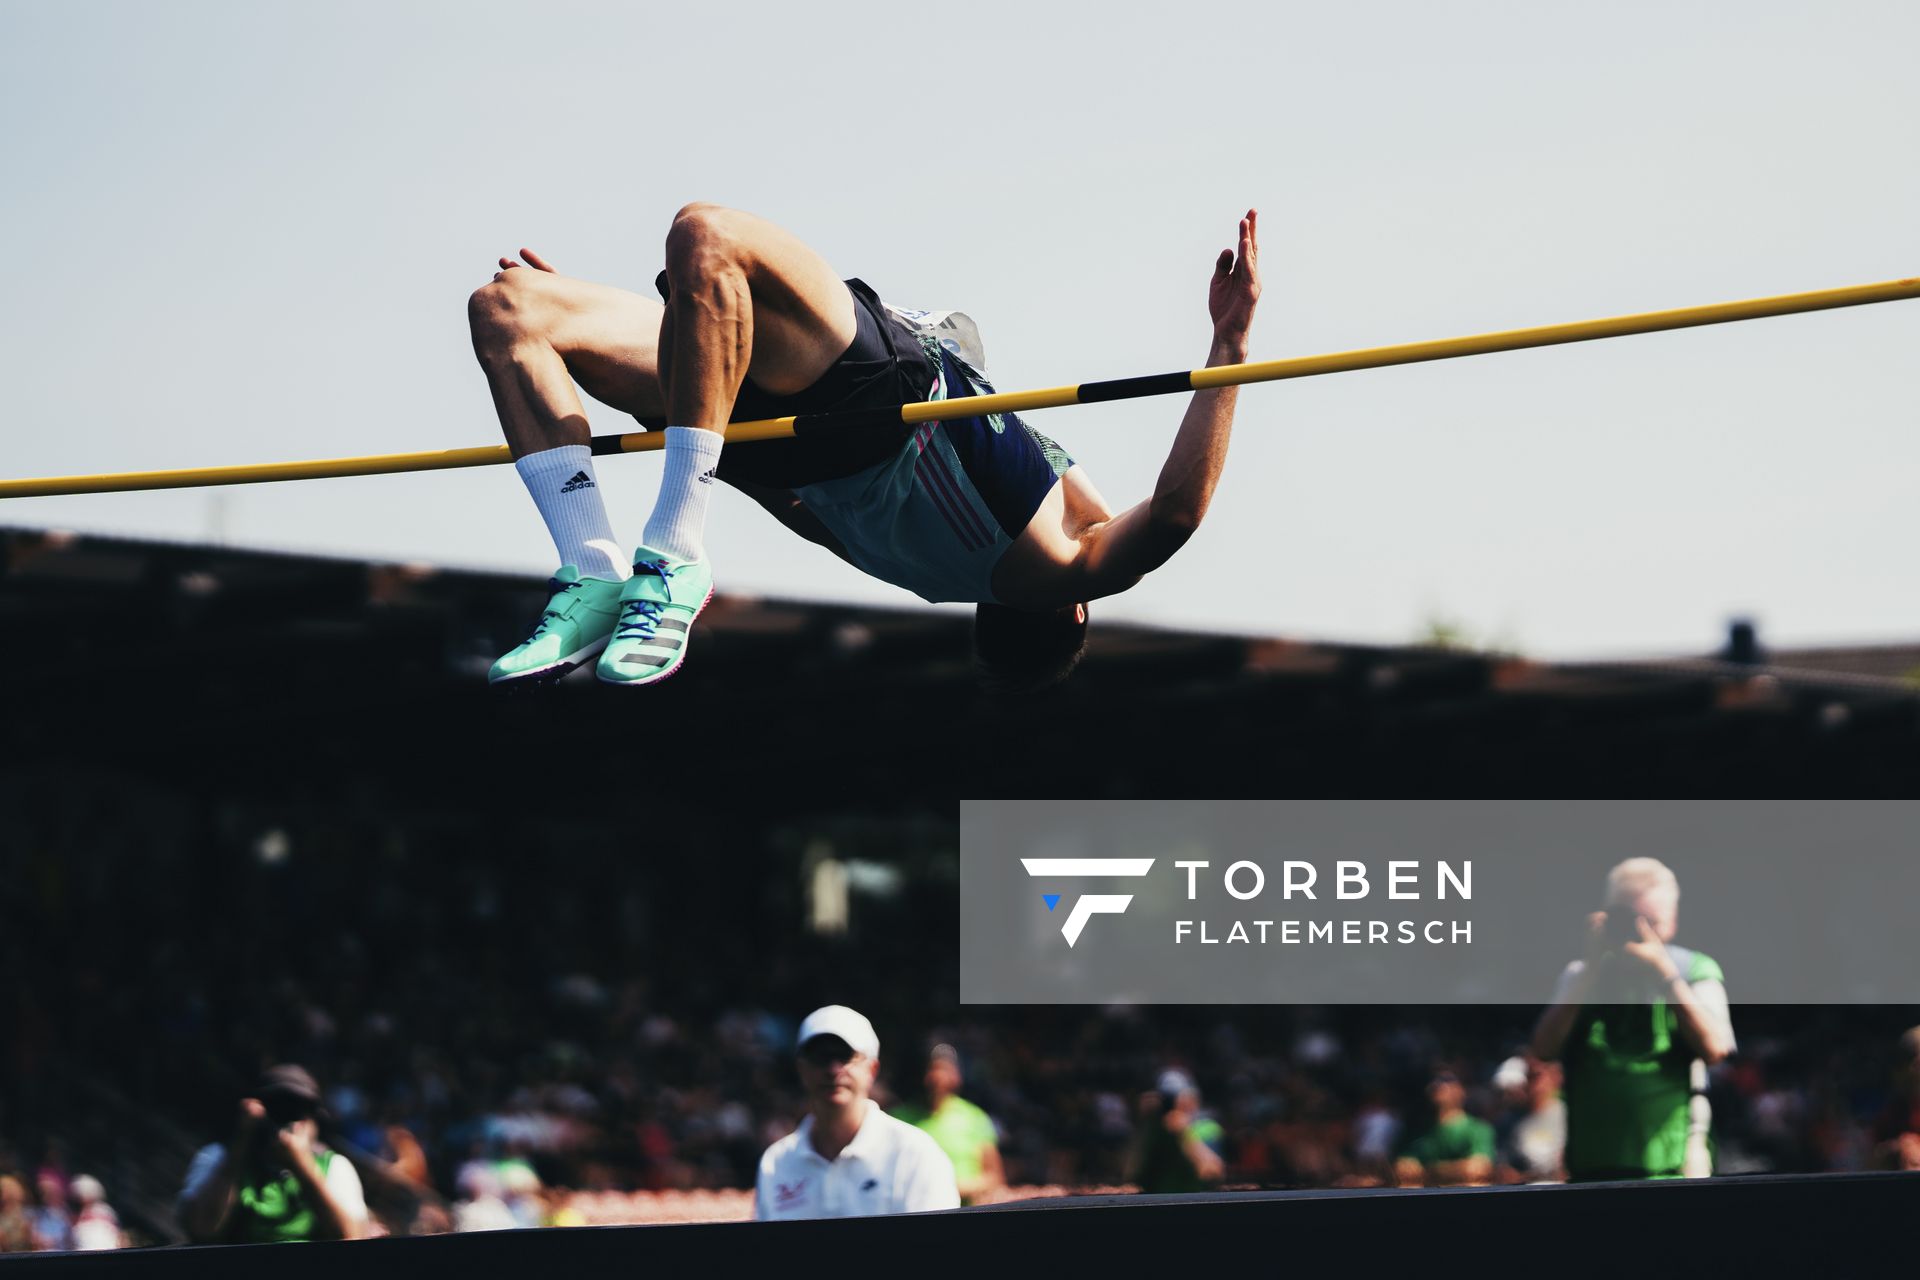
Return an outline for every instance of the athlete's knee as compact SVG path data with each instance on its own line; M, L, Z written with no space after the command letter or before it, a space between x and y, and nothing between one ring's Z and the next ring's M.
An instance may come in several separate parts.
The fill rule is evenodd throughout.
M737 211L712 202L695 201L682 206L675 214L668 233L668 246L714 245L733 239L739 220Z
M676 287L692 287L711 282L744 282L746 251L735 212L720 205L697 202L682 207L675 216L666 239L666 265L670 278Z
M537 332L539 312L530 283L521 278L530 275L530 268L516 268L500 272L494 280L474 291L468 301L469 325L475 348L483 357L491 352L503 351Z

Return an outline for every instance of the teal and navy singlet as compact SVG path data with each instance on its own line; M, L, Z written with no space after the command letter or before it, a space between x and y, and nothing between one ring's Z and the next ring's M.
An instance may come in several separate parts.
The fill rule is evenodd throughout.
M1021 534L1072 459L1057 445L1010 412L920 424L880 423L823 431L813 436L733 446L723 452L718 478L790 490L839 541L850 560L864 571L931 601L993 602L991 575L1001 556ZM886 406L987 394L995 390L981 370L979 347L954 340L954 326L939 323L946 314L890 309L863 280L846 281L856 305L857 335L848 350L814 386L792 396L772 396L747 381L736 402L732 421Z

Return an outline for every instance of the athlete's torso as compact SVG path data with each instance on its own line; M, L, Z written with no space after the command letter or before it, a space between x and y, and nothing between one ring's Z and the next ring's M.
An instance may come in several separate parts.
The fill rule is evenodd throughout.
M839 542L848 559L868 573L932 601L995 602L994 569L1021 536L1073 462L1066 452L1011 413L954 418L917 425L894 455L852 476L796 487L793 492ZM993 393L991 381L966 355L963 340L940 322L951 314L889 311L920 342L936 372L924 398L938 400Z

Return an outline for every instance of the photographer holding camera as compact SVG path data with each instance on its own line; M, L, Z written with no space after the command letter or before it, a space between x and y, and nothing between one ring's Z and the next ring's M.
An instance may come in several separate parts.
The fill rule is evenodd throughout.
M1637 856L1615 866L1607 877L1605 909L1589 916L1586 956L1567 965L1554 997L1536 1027L1531 1047L1539 1058L1563 1063L1567 1125L1565 1164L1569 1181L1585 1181L1707 1176L1712 1170L1705 1068L1727 1057L1735 1047L1722 969L1709 955L1674 945L1679 889L1674 873L1655 858Z
M303 1067L287 1064L267 1069L249 1096L241 1100L237 1131L230 1145L212 1144L198 1152L189 1170L179 1204L181 1222L194 1243L249 1243L361 1238L367 1234L369 1217L359 1176L350 1162L320 1142L321 1092L313 1077Z

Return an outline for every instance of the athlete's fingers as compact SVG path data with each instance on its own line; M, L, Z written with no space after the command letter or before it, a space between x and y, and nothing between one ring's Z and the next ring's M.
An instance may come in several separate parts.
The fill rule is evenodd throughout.
M555 273L556 269L540 255L530 249L523 247L519 252L527 265L544 272Z
M519 262L509 257L502 257L498 260L500 267L504 270L511 269L521 266Z
M1230 249L1222 249L1216 261L1216 274L1223 276L1230 275L1234 262L1234 251Z

